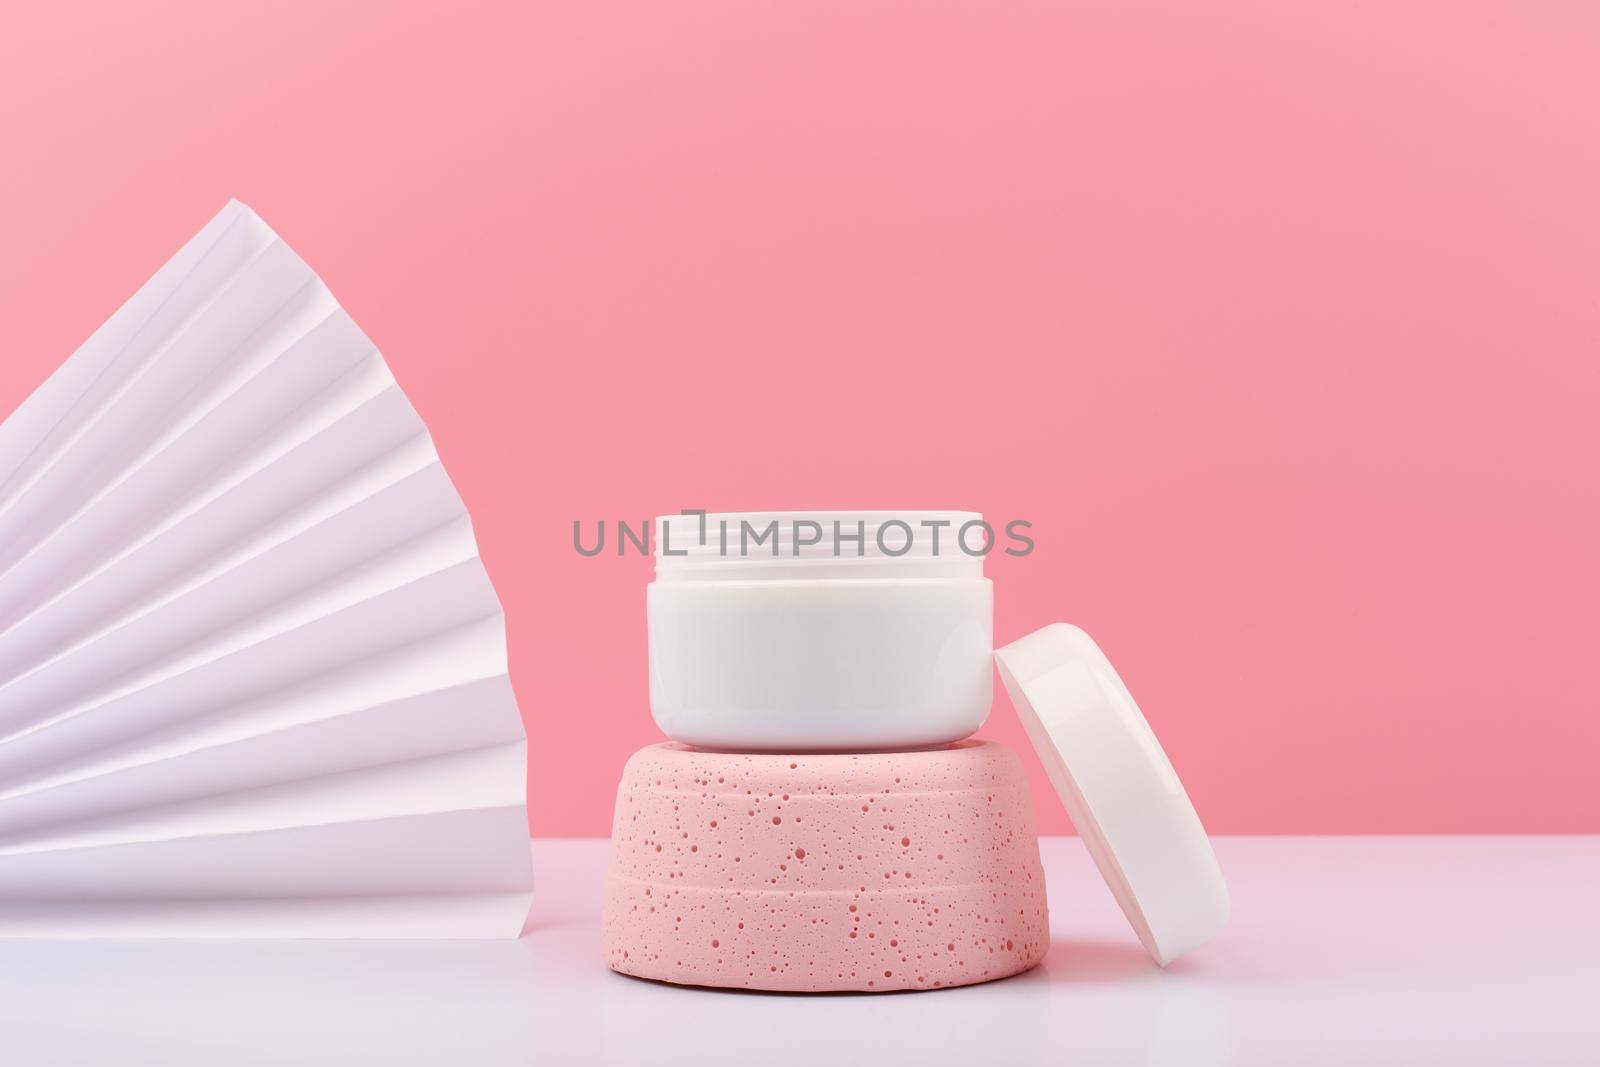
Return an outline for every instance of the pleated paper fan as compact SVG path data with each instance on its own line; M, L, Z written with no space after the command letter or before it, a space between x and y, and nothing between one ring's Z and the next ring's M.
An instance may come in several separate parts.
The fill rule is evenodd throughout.
M231 202L0 426L0 936L516 937L532 895L525 808L525 736L508 677L502 609L480 561L470 521L422 423L378 352L307 265L247 207Z

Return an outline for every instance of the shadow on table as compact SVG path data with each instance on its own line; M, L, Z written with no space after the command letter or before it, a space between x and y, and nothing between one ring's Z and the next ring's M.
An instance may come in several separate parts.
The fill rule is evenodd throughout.
M1129 981L1159 980L1163 973L1138 944L1126 945L1108 942L1074 941L1055 941L1039 965L1025 972L977 984L987 986L1014 985L1111 983ZM811 992L686 985L618 974L617 978L663 989L688 989L724 997L827 998L847 998L878 999L908 996L938 996L976 987L972 985L917 989L898 989L881 991Z
M232 941L85 941L0 941L0 1062L19 1064L148 1064L177 1065L318 1064L534 1064L549 1038L537 1016L542 978L529 945L519 942Z
M556 924L535 942L0 942L0 1062L23 1064L283 1065L287 1064L488 1065L695 1063L697 1067L837 1063L985 1063L1008 1057L1038 1063L1068 1055L1078 1063L1226 1063L1233 1034L1224 999L1206 980L1151 965L1135 943L1057 940L1040 967L1013 978L953 989L899 994L767 995L695 989L626 978L604 968L592 930Z
M1052 944L1044 959L1036 968L1018 977L1017 981L1078 984L1107 983L1160 980L1164 972L1136 941L1131 943L1066 940L1056 939Z

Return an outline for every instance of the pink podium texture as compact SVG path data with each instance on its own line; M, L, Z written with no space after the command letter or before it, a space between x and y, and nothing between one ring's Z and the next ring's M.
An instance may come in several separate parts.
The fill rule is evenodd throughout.
M643 591L650 562L615 554L615 523L683 509L964 508L1033 522L1034 554L992 559L998 643L1061 619L1094 633L1139 699L1211 832L1599 832L1600 680L1592 652L1600 590L1599 196L1600 9L1591 3L1103 4L724 3L236 4L69 2L7 6L0 29L0 415L11 410L231 196L251 204L304 256L378 345L427 423L466 505L508 620L512 675L528 724L531 828L540 835L605 834L621 766L658 735L648 715ZM1044 833L1068 829L1002 693L984 733L1022 753ZM572 523L606 519L607 552L585 559L572 550Z
M1015 753L995 743L966 741L931 751L861 755L749 755L700 752L672 743L645 747L629 761L618 789L601 940L607 964L625 973L679 983L789 991L883 991L961 985L1008 976L1036 965L1048 948L1050 927L1027 780Z

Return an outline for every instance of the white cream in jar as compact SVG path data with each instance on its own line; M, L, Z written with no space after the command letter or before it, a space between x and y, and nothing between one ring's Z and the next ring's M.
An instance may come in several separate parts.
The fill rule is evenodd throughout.
M789 512L668 516L656 522L655 580L647 590L651 708L658 726L674 739L701 747L758 751L864 751L941 744L968 736L984 722L992 701L993 593L982 563L993 534L973 512Z

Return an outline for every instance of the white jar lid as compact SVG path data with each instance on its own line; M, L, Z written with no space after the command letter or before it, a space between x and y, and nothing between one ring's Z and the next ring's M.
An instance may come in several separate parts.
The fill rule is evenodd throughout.
M1032 633L996 652L1001 677L1058 795L1116 899L1151 956L1163 966L1218 932L1229 917L1229 897L1217 862L1197 814L1171 764L1127 688L1099 647L1081 629L1059 622Z

